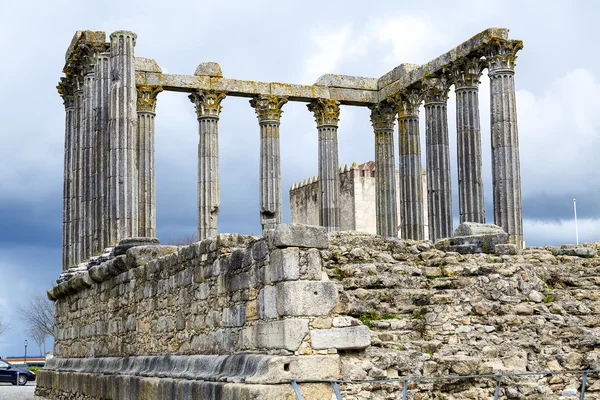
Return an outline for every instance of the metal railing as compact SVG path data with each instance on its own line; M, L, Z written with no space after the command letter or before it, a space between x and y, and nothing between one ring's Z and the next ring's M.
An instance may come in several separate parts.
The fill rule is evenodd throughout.
M289 379L298 400L304 400L299 387L299 383L330 383L337 400L343 400L340 390L339 384L365 384L403 382L402 400L406 400L408 395L408 386L409 382L416 382L465 379L493 379L497 381L494 394L494 400L498 400L502 383L504 377L543 376L548 375L575 374L582 374L582 379L579 399L584 400L588 374L600 372L600 370L570 370L566 371L555 371L535 372L515 373L495 374L479 375L457 376L425 377L403 377L391 379L379 380L346 381L342 380L313 380Z

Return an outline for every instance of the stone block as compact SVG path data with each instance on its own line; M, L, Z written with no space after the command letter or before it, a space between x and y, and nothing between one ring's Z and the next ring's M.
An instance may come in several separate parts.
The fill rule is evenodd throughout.
M141 57L135 57L135 70L138 71L149 72L162 73L162 71L154 59Z
M281 224L277 226L272 235L273 245L277 247L293 247L310 248L325 249L329 247L329 241L326 229L324 227L316 226L293 224Z
M269 277L271 282L277 282L291 280L297 280L300 274L299 263L299 249L296 247L288 247L290 248L276 249L271 252L269 268Z
M222 323L223 327L240 327L244 325L246 320L246 314L245 316L246 308L244 304L238 304L223 310Z
M195 76L200 76L219 77L223 77L222 71L220 65L215 62L203 62L199 64L194 73Z
M517 245L508 243L509 244L496 244L495 249L495 254L500 255L517 255L521 253L521 252Z
M484 253L494 253L497 244L508 244L508 234L503 231L501 227L491 224L484 224L469 222L459 224L454 237L441 239L435 243L435 247L439 250L457 252L461 254Z
M285 349L291 351L297 351L301 344L304 338L309 333L309 319L285 319L285 320L265 322L259 322L255 327L253 334L255 335L254 340L257 347L271 349Z
M279 316L319 316L328 315L336 305L338 301L338 292L333 282L313 281L295 281L293 282L282 282L276 285L276 294L277 312Z
M349 326L351 327L335 328L311 331L311 345L313 349L359 350L367 348L371 342L371 332L369 328L365 326Z
M149 237L135 237L131 238L127 238L120 241L118 245L113 248L111 256L117 256L126 254L127 250L134 247L141 246L151 245L155 244L159 244L159 240L157 238Z
M321 280L322 276L322 261L319 249L311 248L306 253L306 263L300 266L300 279L313 280Z
M291 379L301 377L304 379L340 379L340 357L336 354L330 355L287 356L272 356L260 363L255 373L251 376L246 378L245 382L251 384L266 384L287 383Z
M485 235L493 235L506 233L500 226L492 224L486 224L471 222L464 222L459 225L454 234L455 237L460 236Z
M596 257L597 251L592 248L586 247L556 247L552 249L552 254L556 256L558 255L575 256L585 258L591 258Z
M126 253L126 262L129 268L133 268L138 266L145 265L150 261L166 255L176 253L180 249L176 246L145 245L130 248Z
M259 292L259 319L271 319L276 318L279 316L277 312L277 296L276 298L277 291L275 286L266 286Z
M374 78L363 77L332 74L326 74L319 77L314 86L323 86L343 88L362 89L377 91L378 89L377 82L378 84L378 79Z

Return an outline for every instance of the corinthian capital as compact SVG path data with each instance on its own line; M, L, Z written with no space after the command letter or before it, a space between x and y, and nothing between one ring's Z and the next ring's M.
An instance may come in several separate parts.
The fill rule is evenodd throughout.
M57 87L58 92L62 98L65 108L72 108L74 105L74 97L75 85L73 80L63 77L61 77L59 83Z
M396 96L396 102L397 106L398 118L404 118L410 116L418 116L419 112L419 108L421 103L423 99L423 94L422 90L411 88L398 93Z
M337 125L339 120L340 110L340 102L335 100L325 99L316 99L307 105L309 111L313 112L316 121L318 126L327 125Z
M380 130L389 129L394 130L395 117L397 112L396 108L396 104L392 101L386 101L370 106L371 112L371 119L372 125L375 131Z
M221 102L226 96L226 92L213 90L201 91L196 90L192 92L189 97L191 101L195 104L197 116L198 118L209 117L218 118L222 109Z
M449 89L451 82L448 78L444 76L434 77L424 78L422 82L423 91L425 104L430 103L446 103L448 96Z
M523 48L523 42L518 40L505 40L497 39L487 45L486 52L486 59L488 63L489 72L493 72L499 70L514 70L516 57L517 59L516 53Z
M486 61L476 56L468 56L468 57L457 60L450 69L450 75L452 79L452 82L457 90L464 87L478 87L483 70L486 66Z
M139 85L136 87L137 91L137 112L144 112L155 113L157 97L158 93L163 92L163 87L156 85Z
M283 112L281 108L288 101L287 97L281 97L273 95L259 95L250 100L250 105L255 109L259 122L266 121L279 121Z

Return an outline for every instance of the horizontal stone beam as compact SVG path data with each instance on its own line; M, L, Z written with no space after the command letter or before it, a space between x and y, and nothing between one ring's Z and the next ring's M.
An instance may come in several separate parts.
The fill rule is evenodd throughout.
M379 97L382 100L388 97L392 97L399 91L421 81L424 77L433 75L457 60L479 51L487 44L495 40L508 40L508 29L502 28L488 28L451 50L423 65L407 64L402 64L384 75L378 81Z
M204 76L168 74L157 72L137 70L136 79L138 85L160 85L165 90L187 92L194 90L226 90L229 96L244 97L253 97L257 95L268 95L287 96L289 101L309 102L318 98L339 100L341 104L363 106L378 103L378 91L374 89L368 89L356 87L330 87L319 85L303 85L274 82L264 82ZM371 84L366 86L373 86L371 78Z

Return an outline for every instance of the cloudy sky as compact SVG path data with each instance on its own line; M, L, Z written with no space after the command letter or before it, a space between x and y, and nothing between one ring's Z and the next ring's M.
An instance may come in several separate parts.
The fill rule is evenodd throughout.
M516 71L525 239L528 245L574 243L573 198L577 198L580 241L600 240L600 167L600 57L595 39L600 6L594 1L400 1L202 1L115 1L89 2L20 0L0 2L0 123L0 317L11 323L11 328L0 340L0 356L21 355L26 334L15 306L36 294L43 293L60 273L64 108L55 87L61 75L65 52L76 30L132 30L138 34L136 55L155 59L166 73L192 74L201 61L215 61L221 65L224 75L231 78L311 84L324 73L379 77L401 63L425 63L483 30L493 26L510 28L510 38L523 40L525 47L519 54ZM184 93L160 93L156 121L157 226L159 239L164 242L196 232L197 124L193 107ZM246 98L225 98L220 124L221 212L218 225L221 232L259 233L258 205L259 130L255 115ZM286 192L293 183L317 174L317 138L314 120L303 103L289 103L284 106L281 128L283 186ZM373 159L374 145L368 109L343 106L339 128L339 163L364 162ZM484 73L480 90L481 123L484 153L484 180L488 221L493 221L491 186L489 123L489 81ZM448 106L450 133L455 131L455 100L451 93ZM452 158L456 158L456 136L451 134ZM289 221L289 200L284 196L285 221ZM456 192L456 164L452 173Z

